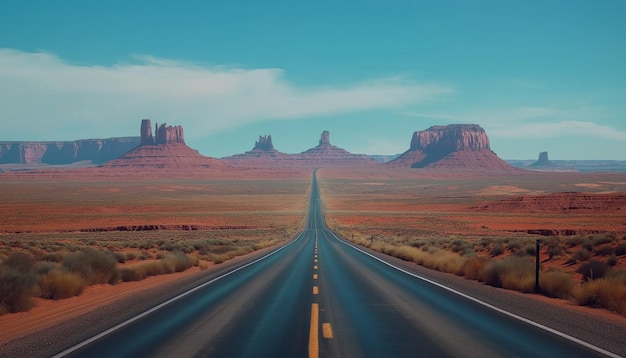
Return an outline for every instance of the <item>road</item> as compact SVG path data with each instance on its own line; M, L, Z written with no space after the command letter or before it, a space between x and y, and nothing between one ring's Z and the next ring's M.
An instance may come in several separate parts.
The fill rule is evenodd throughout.
M559 333L494 308L485 303L396 267L335 237L324 225L316 179L314 175L306 229L291 242L262 257L226 272L147 311L86 340L67 348L56 356L85 357L138 357L142 356L185 357L479 357L590 357L612 355L608 352Z

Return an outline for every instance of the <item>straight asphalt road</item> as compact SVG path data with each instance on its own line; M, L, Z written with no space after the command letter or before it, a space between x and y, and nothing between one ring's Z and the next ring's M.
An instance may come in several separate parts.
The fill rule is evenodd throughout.
M574 357L621 356L502 310L417 275L337 238L324 224L316 178L314 173L306 229L291 242L255 260L229 270L99 334L60 350L56 357L362 357Z

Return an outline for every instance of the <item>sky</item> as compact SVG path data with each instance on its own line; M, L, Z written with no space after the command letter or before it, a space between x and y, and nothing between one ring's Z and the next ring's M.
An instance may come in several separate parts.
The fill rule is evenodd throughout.
M551 159L626 160L626 0L553 0L399 1L159 1L33 1L5 0L0 7L0 141L37 140L68 140L139 135L141 118L184 127L186 143L206 156L221 157L250 151L260 135L272 135L275 149L288 153L299 153L317 145L321 132L329 129L331 143L354 153L393 155L407 151L413 132L437 125L475 122L486 130L493 151L504 159L535 159L541 151L548 151Z

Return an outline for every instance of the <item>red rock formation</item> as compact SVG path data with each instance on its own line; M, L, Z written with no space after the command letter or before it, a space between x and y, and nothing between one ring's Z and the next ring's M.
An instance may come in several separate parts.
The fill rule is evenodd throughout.
M430 168L512 170L514 168L498 157L490 148L489 140L485 131L479 125L471 124L457 124L444 126L434 126L424 131L416 131L412 137L410 149L394 160L386 164L397 167Z
M184 143L184 137L183 130L181 126L167 126L164 122L160 127L157 122L155 126L155 130L156 134L155 144Z
M185 169L217 167L225 167L225 165L215 158L206 157L202 155L195 150L185 145L184 141L183 130L181 126L167 126L166 124L158 125L155 126L156 137L153 144L147 144L141 145L131 150L115 160L106 163L103 167L108 168L159 169ZM146 128L151 128L151 124L149 119L143 119L141 126L142 142L149 143L150 131Z
M141 145L150 145L154 144L154 139L152 133L151 119L143 119L141 123L141 127L140 131L141 135Z
M294 156L294 158L300 166L322 167L337 166L365 166L379 164L376 160L364 154L353 154L344 149L334 146L330 143L329 132L324 130L319 141L319 145L306 151Z
M336 147L330 144L329 131L324 131L320 137L319 145L304 152L299 154L285 154L274 149L271 136L260 136L253 149L245 153L222 158L224 162L234 166L243 167L281 167L283 168L345 166L351 166L379 164L376 160L365 155L355 155L341 148Z
M540 152L539 157L537 161L530 165L531 168L536 169L553 169L557 167L557 165L549 160L548 157L548 152Z
M320 146L325 145L330 145L329 132L330 131L323 131L321 135L321 137L319 143Z
M264 136L259 136L259 140L255 143L255 147L253 148L253 152L254 150L267 151L273 151L274 149L271 135L268 135Z
M221 160L230 165L241 167L251 167L255 168L272 167L290 167L290 160L291 156L275 149L273 145L271 135L267 135L265 136L259 136L259 140L255 142L255 145L253 149L242 154L238 154L222 158Z
M90 161L94 163L99 164L119 157L126 152L140 144L140 137L117 137L119 138L99 139L90 139L71 141L49 142L0 142L0 164L12 163L19 164L69 164L81 161Z

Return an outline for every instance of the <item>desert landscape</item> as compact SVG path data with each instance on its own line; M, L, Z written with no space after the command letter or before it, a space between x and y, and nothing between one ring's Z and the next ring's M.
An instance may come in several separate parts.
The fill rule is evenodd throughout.
M76 169L51 167L43 169L13 170L0 174L3 200L0 204L0 235L1 325L15 329L3 330L2 342L50 325L125 296L122 292L138 292L252 253L287 242L303 228L312 169L322 167L317 171L327 225L341 236L364 247L434 269L499 287L533 294L535 243L540 242L541 273L540 294L573 304L606 309L605 313L626 316L626 233L626 173L586 173L525 170L512 167L492 153L486 133L477 125L438 126L414 133L409 150L394 161L382 164L331 145L328 132L323 132L318 146L295 156L279 152L272 147L271 136L261 136L252 151L225 159L207 158L185 145L182 127L156 126L154 139L149 119L141 124L141 145L102 165Z

